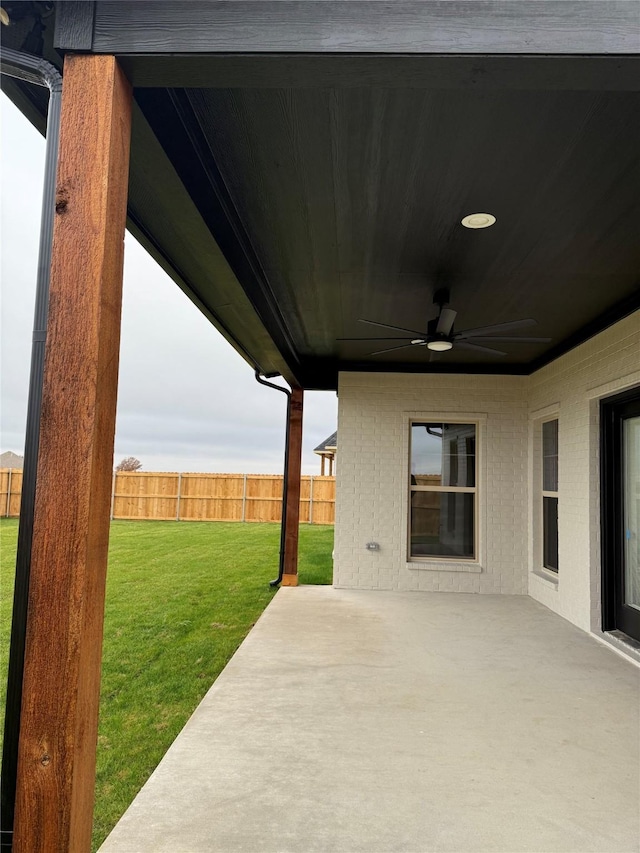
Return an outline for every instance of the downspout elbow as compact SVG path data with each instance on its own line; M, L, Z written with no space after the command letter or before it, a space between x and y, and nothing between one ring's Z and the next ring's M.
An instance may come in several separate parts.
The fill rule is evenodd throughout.
M60 94L62 90L62 76L59 70L50 62L41 57L25 53L9 48L3 48L0 60L0 69L3 74L37 85L48 88L51 94Z

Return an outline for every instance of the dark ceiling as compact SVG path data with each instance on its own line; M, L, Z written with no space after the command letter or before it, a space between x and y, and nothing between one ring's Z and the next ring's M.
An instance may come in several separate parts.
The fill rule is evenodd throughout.
M336 338L372 332L356 323L358 316L422 330L433 313L432 292L444 283L450 287L459 327L471 327L529 316L539 321L541 333L561 342L615 302L629 296L637 285L640 266L638 191L640 187L640 104L636 95L442 92L349 89L322 91L194 90L186 94L285 316L298 351L305 358L360 359L372 345L337 343ZM463 214L489 210L499 220L492 229L473 231L460 226ZM513 348L504 363L526 363L544 350ZM396 358L424 361L423 349ZM460 361L454 350L447 359Z
M160 107L164 94L151 90L140 91L138 101L179 174L195 148L210 170L217 169L283 317L290 339L306 374L330 385L336 369L420 369L429 362L424 347L375 356L368 355L386 344L342 342L338 338L376 336L376 328L357 322L360 317L422 331L437 310L432 303L435 288L449 286L458 329L531 317L539 322L532 334L551 338L551 344L509 344L504 358L451 350L427 370L446 368L526 372L617 305L635 297L639 281L640 100L637 93L432 91L367 87L340 89L191 89L174 93L173 100L188 138L183 147L177 143L176 122L168 123ZM199 201L200 174L180 175L215 237L217 218ZM497 225L482 231L467 230L459 223L464 215L485 210L497 216Z
M273 80L255 77L255 58L228 57L226 87L203 85L203 75L215 80L226 75L173 63L182 82L194 73L199 87L166 87L172 57L142 59L122 57L136 87L130 191L130 227L236 348L263 372L279 372L309 388L336 388L338 370L381 370L527 373L640 306L640 92L616 57L584 60L580 74L552 57L510 59L512 75L502 56L484 56L465 66L463 57L437 57L437 64L416 69L416 57L368 57L367 69L342 75L344 58L325 54L313 68L290 59L283 71L282 56L273 56ZM431 363L423 346L371 357L388 342L339 342L340 337L387 337L395 333L357 322L360 317L422 331L436 312L434 290L449 287L458 330L530 317L539 325L522 333L552 338L549 344L504 344L504 357L452 350ZM494 227L476 232L460 226L461 217L481 210L496 215ZM112 22L122 4L105 3ZM17 102L26 93L8 87Z

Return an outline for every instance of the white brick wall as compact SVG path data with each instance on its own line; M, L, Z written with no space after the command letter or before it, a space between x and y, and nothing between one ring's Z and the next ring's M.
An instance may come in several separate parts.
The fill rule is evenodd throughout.
M527 377L510 377L344 373L340 375L338 424L340 467L337 479L334 584L341 587L519 593L527 593L527 542L522 533L527 523ZM431 563L406 563L407 517L408 438L410 418L475 420L479 422L480 491L480 565L439 563L436 571ZM370 552L364 547L369 540L380 543L380 552Z
M557 409L559 421L559 569L557 586L553 586L535 574L534 549L530 536L529 555L529 594L584 630L600 630L600 571L599 439L599 401L640 383L640 312L636 312L529 377L528 395L531 426L540 413L551 407Z
M529 594L587 631L599 625L598 399L640 382L640 311L529 377L496 376L341 373L339 384L339 434L340 466L337 479L334 584L339 587ZM481 537L479 565L406 563L409 418L439 419L441 415L479 421ZM532 523L535 423L556 410L559 418L559 502L560 572L557 584L538 575ZM366 551L368 541L379 542L380 552Z

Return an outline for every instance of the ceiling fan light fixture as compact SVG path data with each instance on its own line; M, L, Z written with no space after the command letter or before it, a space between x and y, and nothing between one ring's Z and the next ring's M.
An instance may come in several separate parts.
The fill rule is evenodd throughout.
M476 213L465 216L461 221L461 224L465 227L471 229L483 229L492 226L496 221L496 217L489 213Z
M427 343L427 348L432 351L437 352L443 352L452 349L453 345L451 341L447 340L434 340Z

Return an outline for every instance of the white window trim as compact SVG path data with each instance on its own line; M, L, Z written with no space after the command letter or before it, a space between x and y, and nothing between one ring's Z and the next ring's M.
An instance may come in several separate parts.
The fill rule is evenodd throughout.
M558 498L558 505L560 506L559 494L560 478L560 447L558 451L559 484L557 492L547 492L542 489L542 425L547 422L557 420L560 437L560 403L555 403L541 409L531 412L529 416L529 505L531 509L529 516L529 574L553 589L558 590L560 574L543 566L543 500L545 496Z
M487 413L428 411L405 411L402 418L404 471L400 480L401 493L400 498L401 516L405 525L405 534L402 538L402 546L401 560L406 569L416 571L482 573L486 562L486 514L484 505L486 484L486 465L485 442ZM410 487L410 430L412 422L444 422L474 424L476 428L476 473L475 502L476 558L472 560L440 557L410 557L409 539L410 511L409 499ZM464 487L442 487L441 491L474 491Z

